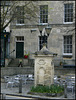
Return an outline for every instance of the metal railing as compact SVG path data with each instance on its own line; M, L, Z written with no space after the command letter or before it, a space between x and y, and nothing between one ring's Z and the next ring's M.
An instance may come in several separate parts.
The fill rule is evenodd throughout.
M13 51L9 53L6 57L9 58L11 58L12 53L14 57L14 54L15 50L13 50Z
M6 98L6 94L5 93L1 93L0 95L0 99L3 100L7 99Z

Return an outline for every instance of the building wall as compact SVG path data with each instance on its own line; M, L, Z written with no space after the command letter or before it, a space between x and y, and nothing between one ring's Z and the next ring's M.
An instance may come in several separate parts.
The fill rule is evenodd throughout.
M68 30L73 29L75 27L74 23L76 22L65 24L64 21L64 4L68 2L70 3L73 2L74 4L74 14L75 12L75 1L38 1L38 3L37 1L38 5L48 5L48 22L51 26L52 27L52 31L50 33L48 40L48 49L52 52L54 52L58 54L58 55L55 59L55 60L58 59L58 63L57 63L58 65L61 59L64 60L62 59L66 60L67 59L68 61L72 60L71 61L73 60L74 61L70 64L74 64L75 56L75 31L69 31L68 33ZM29 51L31 52L29 53L33 53L38 50L39 50L39 38L38 38L40 35L37 25L38 24L39 24L39 19L37 19L38 23L37 21L36 24L34 18L31 22L26 20L25 22L27 22L23 25L18 25L16 24L16 20L14 20L11 24L11 28L12 32L10 38L10 53L14 48L15 50L14 54L10 55L13 56L15 59L16 57L16 36L24 36L24 50ZM73 37L73 51L72 55L73 54L72 58L64 58L62 57L63 55L63 36L66 35L72 35ZM31 31L32 29L36 30L32 32ZM31 58L33 58L31 54L30 57ZM39 15L39 12L38 13Z

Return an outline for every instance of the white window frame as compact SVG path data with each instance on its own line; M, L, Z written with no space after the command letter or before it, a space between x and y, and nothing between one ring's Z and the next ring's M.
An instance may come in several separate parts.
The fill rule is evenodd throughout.
M23 37L24 38L24 36L16 36L15 40L16 39L15 41L18 42L24 42L24 39L22 40L17 40L17 38Z
M69 35L65 35L63 36L63 55L67 55L68 57L69 55L72 56L73 54L72 54L74 52L72 51L72 53L64 53L64 36L69 36ZM74 47L72 46L72 47ZM72 36L72 35L71 35ZM73 45L73 44L72 45Z
M18 26L22 25L26 25L23 23L19 23L17 22L18 18L17 16L16 25L20 25ZM19 7L24 7L22 6L17 6ZM24 15L19 15L22 16L24 17ZM24 9L25 8L23 8L23 9ZM24 21L24 18L23 19Z
M20 24L16 23L17 26L21 26L26 24Z
M47 23L43 23L42 21L42 23L40 22L40 18L39 17L39 22L40 24L45 25L48 23L48 18L47 19ZM47 6L48 8L48 5L39 5L42 6ZM48 16L48 14L46 15ZM48 9L47 8L47 10L48 10ZM41 11L41 10L40 9L40 11Z
M64 5L64 15L63 20L63 24L71 24L75 22L73 22L74 20L71 22L65 22L65 4ZM67 4L74 4L72 3L65 3Z
M41 50L43 48L40 49L40 45L43 45L41 44L40 43L40 37L42 36L39 36L39 50ZM48 39L46 39L46 46L47 48L48 40ZM46 38L48 38L47 35ZM44 37L43 35L42 38ZM43 41L42 39L41 41Z

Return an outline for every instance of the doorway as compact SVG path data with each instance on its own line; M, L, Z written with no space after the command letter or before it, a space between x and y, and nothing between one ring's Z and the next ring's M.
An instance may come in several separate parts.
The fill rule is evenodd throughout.
M24 54L24 42L16 42L16 58L23 58Z

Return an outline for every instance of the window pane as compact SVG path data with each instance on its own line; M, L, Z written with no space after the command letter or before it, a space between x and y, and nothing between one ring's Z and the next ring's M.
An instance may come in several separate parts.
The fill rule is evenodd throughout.
M67 22L73 22L73 4L65 4L64 6L64 10L65 14L64 12L65 16L64 14L65 17L64 21Z
M19 24L23 24L24 22L24 7L22 6L18 6L17 9L17 23Z
M70 53L72 53L72 45L70 45Z
M40 23L47 23L48 21L48 5L41 5L40 8Z
M69 36L64 36L64 53L72 53L72 36L71 35Z
M17 41L19 41L24 40L24 36L17 36L16 39L17 37Z
M39 50L41 50L43 46L44 41L46 44L46 48L47 46L47 36L39 36Z

